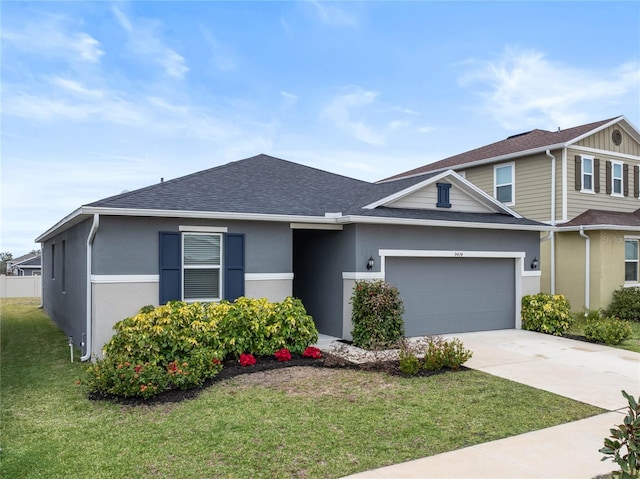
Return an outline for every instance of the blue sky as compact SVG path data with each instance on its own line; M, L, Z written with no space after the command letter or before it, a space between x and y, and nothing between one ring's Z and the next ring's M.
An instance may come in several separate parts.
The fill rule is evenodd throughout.
M18 256L38 247L33 239L79 206L118 193L262 153L365 180L372 181L502 139L511 134L538 128L555 130L622 115L640 127L640 2L631 2L115 2L1 2L1 166L2 208L0 249Z

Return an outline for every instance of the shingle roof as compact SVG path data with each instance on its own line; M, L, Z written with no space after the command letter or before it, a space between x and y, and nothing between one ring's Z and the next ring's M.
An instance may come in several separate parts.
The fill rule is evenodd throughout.
M633 212L623 212L603 210L589 209L574 218L570 221L561 225L561 227L591 226L600 225L623 226L640 227L640 209Z
M517 135L511 136L504 140L500 141L434 162L387 178L383 181L396 179L428 172L454 168L465 164L483 160L551 146L569 142L620 117L617 117L554 132L537 129Z
M247 159L234 162L161 183L94 202L86 206L115 209L129 209L234 213L324 217L326 213L340 213L344 215L386 218L483 223L514 225L541 226L537 222L499 213L459 213L448 211L386 208L364 209L366 205L425 180L425 176L386 183L371 183L339 175L265 155L258 155Z

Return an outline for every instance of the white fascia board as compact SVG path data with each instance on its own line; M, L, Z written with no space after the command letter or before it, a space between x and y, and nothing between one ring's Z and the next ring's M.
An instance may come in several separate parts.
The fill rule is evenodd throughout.
M465 228L528 231L549 231L553 229L551 226L542 224L540 225L517 225L497 223L468 222L436 220L429 220L398 218L368 217L353 215L348 216L344 216L341 221L343 223L376 224L391 225L402 225L423 226L442 227Z
M295 230L299 229L308 230L343 230L343 225L336 224L330 223L329 224L325 223L290 223L290 229Z
M482 251L466 250L462 251L450 250L408 250L386 249L380 249L378 253L382 257L414 257L437 258L461 258L465 257L482 258L519 258L523 259L526 255L526 252L510 251Z
M519 214L507 207L463 177L452 169L448 169L436 175L377 201L363 207L365 209L374 209L380 206L387 205L429 185L448 177L452 179L455 184L464 191L466 190L472 197L487 206L500 212L503 212L517 218L523 218Z
M583 134L568 141L566 144L568 146L580 141L585 138L590 136L611 126L619 122L624 119L624 116L620 116L601 126L593 129Z
M111 208L82 206L61 220L37 238L35 242L41 243L74 225L95 214L109 216L132 216L155 217L210 219L233 220L264 221L304 223L327 224L336 224L340 217L309 216L289 215L278 215L251 213L215 212L180 210L164 210L121 208Z
M89 215L83 211L83 207L80 207L62 219L39 236L35 240L36 243L42 243L59 232L64 230L71 226L76 224L89 217Z
M603 224L599 225L595 225L573 226L568 227L564 226L560 226L555 229L556 232L573 232L582 230L587 231L601 230L605 230L632 231L640 231L640 226L632 226L612 225Z
M388 180L379 181L376 183L385 183L402 180L429 174L437 173L451 169L456 170L461 170L483 165L511 160L521 157L536 154L543 153L547 150L556 150L566 147L569 143L558 143L556 144L548 145L498 156L474 161L432 170L427 171Z
M374 209L380 206L382 206L398 200L424 187L434 183L447 176L453 170L447 170L437 175L429 178L421 182L414 184L409 187L387 196L367 205L364 206L363 209Z

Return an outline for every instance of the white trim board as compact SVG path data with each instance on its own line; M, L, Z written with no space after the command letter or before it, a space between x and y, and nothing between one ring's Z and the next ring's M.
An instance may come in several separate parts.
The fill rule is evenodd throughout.
M106 284L129 283L159 283L159 275L95 275L91 274L91 283L96 284Z
M383 272L343 272L342 275L343 280L384 280L385 277Z
M245 273L244 277L246 281L258 281L281 280L294 280L294 273Z

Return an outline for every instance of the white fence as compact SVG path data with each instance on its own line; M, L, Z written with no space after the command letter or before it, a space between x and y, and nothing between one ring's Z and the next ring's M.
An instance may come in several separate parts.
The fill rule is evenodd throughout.
M42 287L42 276L10 276L0 275L0 298L19 297L41 297Z

